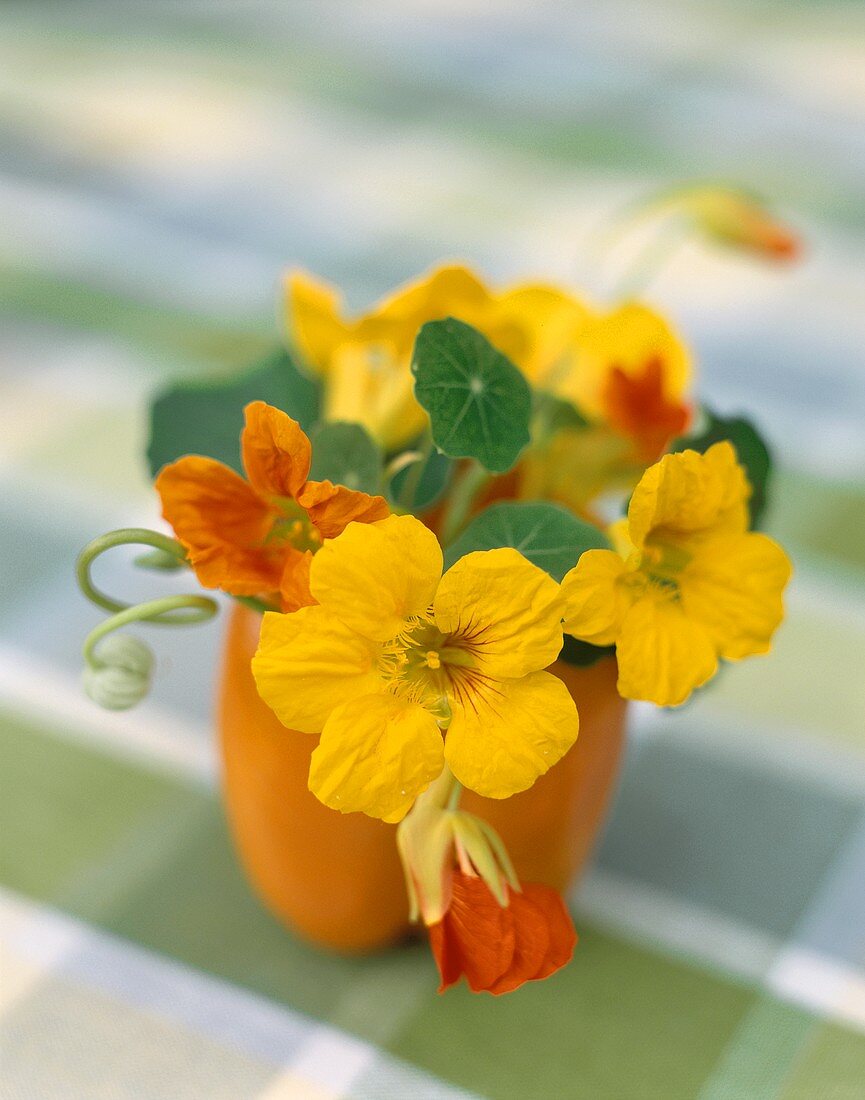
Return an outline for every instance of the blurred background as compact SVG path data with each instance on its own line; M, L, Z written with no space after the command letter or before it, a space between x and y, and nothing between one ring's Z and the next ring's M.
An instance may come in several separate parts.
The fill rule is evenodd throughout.
M865 1080L865 221L865 8L838 0L608 0L604 5L551 0L351 0L149 3L29 0L0 6L0 702L3 838L0 903L8 944L0 1006L7 1095L17 1097L548 1097L854 1098ZM456 991L437 999L432 964L421 948L364 961L334 959L297 944L261 911L236 870L220 818L211 714L222 624L167 636L149 630L160 664L152 699L129 715L101 713L80 692L80 641L100 615L77 594L71 573L77 550L103 529L159 521L143 458L148 395L168 382L248 364L279 335L279 274L298 264L342 286L357 309L442 258L465 259L495 281L557 279L602 301L616 279L592 247L609 218L641 194L689 179L723 179L763 192L806 242L799 265L772 266L694 244L675 255L646 297L672 317L696 353L700 395L719 412L752 414L774 446L778 467L768 525L797 565L786 622L771 656L731 669L678 714L636 709L621 791L594 868L571 900L583 941L573 964L555 979L494 1002ZM134 578L122 555L99 572L106 589L144 598L162 579Z

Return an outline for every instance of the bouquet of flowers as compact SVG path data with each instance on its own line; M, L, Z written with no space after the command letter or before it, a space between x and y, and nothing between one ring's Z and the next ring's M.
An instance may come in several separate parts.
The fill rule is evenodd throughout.
M578 737L580 703L560 669L616 661L619 695L674 708L713 678L720 664L767 652L783 614L782 596L792 569L783 550L759 530L771 467L766 446L749 420L720 416L695 402L690 349L664 316L635 299L599 309L560 287L537 283L494 289L463 265L438 267L356 319L345 317L336 291L300 271L285 279L288 343L248 372L204 386L178 385L156 399L151 410L150 467L172 536L136 528L96 538L78 560L84 593L111 614L85 641L85 690L104 707L126 708L147 694L154 657L138 639L113 632L135 621L185 625L211 617L218 605L206 595L168 596L130 607L98 590L91 579L91 563L105 550L128 542L145 544L142 567L191 570L204 589L221 589L258 617L259 642L251 666L258 693L286 729L311 739L308 790L336 814L363 814L393 825L412 918L426 925L444 989L465 975L471 989L499 994L553 973L570 959L577 937L560 892L547 883L522 881L497 830L460 801L464 790L497 801L525 792L569 753ZM793 239L752 201L729 191L698 189L678 195L676 221L765 255L789 255Z

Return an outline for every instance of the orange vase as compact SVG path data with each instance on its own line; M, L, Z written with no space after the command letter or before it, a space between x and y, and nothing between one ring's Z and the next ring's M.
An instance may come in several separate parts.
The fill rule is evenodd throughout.
M406 893L395 841L395 827L360 814L341 815L323 806L306 788L309 763L317 738L284 728L258 695L249 664L258 642L260 615L235 604L228 626L219 704L225 803L234 840L249 879L264 902L284 924L315 944L347 952L369 952L395 942L409 931ZM520 878L565 889L584 865L600 828L618 770L624 735L625 703L616 693L616 661L608 658L585 670L558 662L552 670L564 681L578 705L581 721L579 739L570 752L529 790L504 801L488 800L466 790L461 805L487 819L501 834Z

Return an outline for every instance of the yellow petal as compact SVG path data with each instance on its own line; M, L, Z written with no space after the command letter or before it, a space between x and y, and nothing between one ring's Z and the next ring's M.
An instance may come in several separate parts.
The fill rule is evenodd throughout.
M683 610L688 617L698 621L708 630L721 656L732 661L754 654L769 652L772 636L784 617L783 592L792 572L790 561L779 545L765 535L752 533L743 535L721 535L701 545L699 552L680 577Z
M408 354L400 354L388 343L372 343L357 339L350 339L341 344L333 353L325 396L325 419L360 423L387 449L396 448L418 437L426 422L426 414L415 399ZM416 335L417 327L411 330Z
M308 787L325 805L345 813L359 811L391 822L401 820L416 798L441 772L443 765L442 735L433 717L420 706L390 695L375 694L350 699L333 711L324 728L319 745L312 755Z
M747 501L750 495L750 488L743 469L737 462L735 450L728 441L713 444L704 455L690 449L665 456L645 472L631 498L628 511L630 537L635 546L640 548L653 531L661 531L681 538L724 530L743 531L747 528Z
M660 361L663 373L663 395L670 400L680 398L687 392L691 375L690 355L685 344L665 318L646 307L636 303L628 303L607 314L590 320L577 330L573 345L574 367L557 387L562 396L570 397L588 416L602 418L604 411L604 392L611 370L616 367L627 375L641 375L650 361Z
M350 334L351 326L343 320L339 313L340 295L337 290L301 271L292 271L285 278L285 296L288 326L307 362L319 371L326 374L330 368L331 357L336 348Z
M368 315L358 322L357 335L359 339L374 341L384 339L388 340L397 355L409 358L419 327L427 321L453 316L474 324L489 302L489 295L483 284L473 272L461 265L445 265L424 274L412 283L406 284L376 306Z
M431 604L441 575L442 553L435 535L416 518L407 515L390 517L372 524L351 523L338 538L326 540L322 549L314 556L310 573L310 586L313 596L351 629L373 640L385 641L399 634L407 618L425 612Z
M500 549L473 552L460 559L443 577L435 597L434 610L436 624L443 633L456 635L461 643L470 649L484 673L498 677L517 677L546 667L555 660L562 646L560 586L551 577L512 548Z
M474 694L463 705L452 702L453 717L445 739L445 757L456 777L466 786L487 797L504 798L528 788L566 753L578 736L579 720L575 704L563 682L548 672L536 672L519 679L501 681L481 694Z
M572 345L574 334L592 315L590 309L582 302L558 288L541 284L524 284L509 289L496 296L486 318L477 325L492 343L513 361L534 384L549 387L554 385L555 372Z
M675 706L685 701L693 690L711 678L717 667L716 653L706 629L686 616L680 604L668 598L647 594L635 603L624 619L617 643L617 656L619 668L618 690L623 697L648 701L664 706Z
M590 550L583 553L574 569L570 570L562 581L562 595L564 606L564 632L591 644L605 646L615 643L626 614L632 603L631 589L621 581L631 572L617 552L607 550Z
M382 690L382 682L376 670L378 646L349 629L332 613L320 606L308 606L289 614L265 613L258 649L252 661L252 669L260 695L286 727L310 733L320 733L333 709L348 697Z

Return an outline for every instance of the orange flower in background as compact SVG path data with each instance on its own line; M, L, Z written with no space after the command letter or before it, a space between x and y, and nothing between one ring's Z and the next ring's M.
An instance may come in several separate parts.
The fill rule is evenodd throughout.
M326 538L336 537L351 521L370 522L385 518L390 513L386 500L324 481L310 481L311 443L296 421L277 409L259 401L245 407L245 426L241 435L242 460L247 480L219 461L201 456L186 456L163 468L155 483L162 502L163 515L186 550L194 572L204 587L218 588L237 596L269 596L277 592L283 610L294 610L314 602L309 590L309 569L312 556Z
M430 942L441 977L440 993L464 976L473 992L485 991L497 995L515 990L526 982L546 978L570 961L578 939L562 897L550 887L533 883L524 884L521 892L510 891L508 905L502 908L481 877L453 871L451 903L442 920L428 927Z

